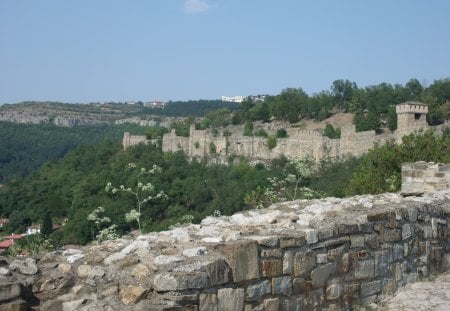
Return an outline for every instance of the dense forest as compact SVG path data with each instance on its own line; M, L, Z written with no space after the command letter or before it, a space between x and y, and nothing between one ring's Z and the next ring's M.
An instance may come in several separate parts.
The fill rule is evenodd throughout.
M6 122L0 122L0 140L1 144L0 153L0 183L15 178L25 177L48 161L60 158L78 145L95 145L108 139L118 141L122 138L124 131L131 131L134 133L144 133L144 129L135 125L106 125L66 127L57 126L52 124L29 124L29 125Z

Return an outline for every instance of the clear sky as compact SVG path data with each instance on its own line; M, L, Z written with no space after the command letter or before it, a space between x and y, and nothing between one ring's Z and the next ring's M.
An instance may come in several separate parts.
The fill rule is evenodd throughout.
M404 84L412 77L428 85L437 79L450 77L450 1L446 0L171 0L0 0L0 103L14 103L26 100L47 100L69 102L212 99L225 95L278 94L285 87L301 87L309 94L329 89L335 79L348 79L363 87L383 82Z

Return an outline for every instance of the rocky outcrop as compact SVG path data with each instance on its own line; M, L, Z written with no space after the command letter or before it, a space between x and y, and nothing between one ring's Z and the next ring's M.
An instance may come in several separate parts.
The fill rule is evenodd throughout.
M0 263L0 310L22 310L26 306L41 310L289 310L350 310L352 305L373 303L385 295L393 294L398 288L435 272L445 271L448 264L448 239L450 215L450 190L428 193L421 197L403 197L398 194L386 194L374 196L360 196L343 199L330 198L320 200L287 202L274 205L267 209L246 211L231 216L209 217L197 225L189 224L173 230L110 241L76 250L59 251L48 254L36 261L30 258L1 258Z

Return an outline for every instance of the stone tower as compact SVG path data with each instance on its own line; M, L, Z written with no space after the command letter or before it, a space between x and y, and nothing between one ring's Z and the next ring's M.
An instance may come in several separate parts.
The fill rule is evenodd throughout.
M421 129L425 129L428 127L426 119L426 116L428 112L428 106L422 103L418 102L407 102L396 106L397 120L397 137L399 140L403 136L409 134L413 132Z

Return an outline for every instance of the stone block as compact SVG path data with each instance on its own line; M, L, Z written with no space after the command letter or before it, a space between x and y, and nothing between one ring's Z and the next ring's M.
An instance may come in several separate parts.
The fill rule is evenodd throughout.
M210 285L207 274L204 272L193 272L189 273L175 272L167 272L165 273L161 273L155 276L153 283L156 291L173 291L191 289L203 289L209 287Z
M1 304L0 305L0 311L26 311L30 310L29 305L23 300L19 299L7 303Z
M242 311L244 306L244 289L238 288L239 289L225 288L223 289L219 289L217 294L218 302L218 306L217 311Z
M200 294L199 297L199 311L218 311L218 301L217 294Z
M304 252L299 252L295 254L294 263L294 274L296 277L305 276L309 274L314 268L316 264L316 256L314 252L312 251L306 251Z
M327 263L327 254L325 253L321 253L323 254L317 254L316 258L316 262L319 264L323 264Z
M119 292L119 297L122 303L126 305L135 304L145 297L144 296L148 293L148 289L146 289L140 286L128 285L122 285Z
M247 286L246 290L245 299L251 301L257 300L263 296L263 295L271 293L272 291L271 283L267 280L258 283Z
M381 292L382 285L382 281L380 280L376 280L376 281L364 283L361 284L361 291L360 295L365 298Z
M207 275L211 286L219 285L224 284L229 282L229 273L230 269L226 261L222 259L218 259L204 266L205 271Z
M298 247L305 245L306 244L306 240L305 236L299 236L297 237L280 237L279 241L280 243L280 248L285 249L283 248Z
M338 233L341 235L355 234L355 233L359 232L359 229L357 224L338 224Z
M326 299L329 300L333 300L337 299L341 297L343 293L343 283L341 278L331 278L333 279L329 279L326 283Z
M404 248L403 246L399 244L395 244L394 246L393 244L392 251L393 257L393 261L398 261L402 259L403 259L404 255ZM404 245L408 246L408 244L406 242Z
M408 207L408 219L413 222L417 221L418 214L418 210L414 207L410 207L409 209Z
M360 280L364 279L373 278L374 277L375 269L375 264L374 260L367 260L363 261L358 261L355 268L354 275L355 279Z
M311 284L314 289L324 287L328 278L336 272L336 264L334 263L329 263L324 265L323 265L316 268L311 272Z
M383 251L378 251L374 253L375 261L375 277L382 276L389 274L389 270L390 264L392 261L392 255L390 250L381 250Z
M270 257L281 258L283 255L283 251L282 253L281 249L267 249L265 250L261 250L261 257L264 258L272 258Z
M277 295L279 295L290 296L292 291L292 278L289 276L285 276L283 277L273 278L272 281L272 294Z
M351 236L350 238L351 244L351 248L364 248L364 240L365 242L364 236Z
M303 293L310 289L310 282L306 281L306 279L304 278L294 278L293 281L293 293L294 295L298 294Z
M269 299L265 299L263 303L263 310L266 311L279 311L280 309L280 302L278 298L271 298Z
M338 257L342 257L343 254L345 250L344 247L340 246L342 247L333 248L328 250L327 255L327 259L331 261L335 261Z
M246 242L227 245L221 250L227 258L232 271L233 281L237 283L243 281L258 279L259 277L258 251L256 242L252 241L253 242Z
M413 233L413 229L411 225L409 224L405 224L403 225L402 226L402 240L405 240L411 237Z
M292 251L286 251L283 257L283 274L292 274L294 270L294 252Z
M349 254L348 252L341 257L336 260L337 270L337 274L346 274L351 268L351 262Z
M386 242L396 242L401 241L402 237L402 230L398 229L387 229L387 228L384 230L383 239Z
M423 237L425 239L431 239L432 237L432 227L430 226L424 226L422 227Z
M376 234L373 234L365 236L365 242L369 247L373 249L377 249L379 246L379 240L377 235Z
M261 260L261 275L264 277L271 277L280 276L282 273L282 264L281 260L276 259L274 260Z
M0 303L13 300L21 296L21 287L19 284L15 283L6 283L0 284ZM1 281L4 282L3 280Z

